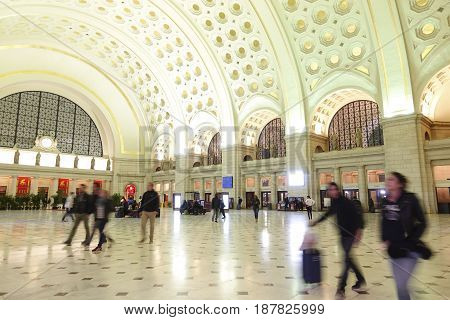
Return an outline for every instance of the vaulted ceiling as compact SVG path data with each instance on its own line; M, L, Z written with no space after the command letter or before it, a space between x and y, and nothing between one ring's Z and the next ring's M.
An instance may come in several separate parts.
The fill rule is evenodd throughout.
M120 87L130 101L140 125L150 128L151 151L154 157L162 158L173 152L171 132L180 126L197 126L204 119L210 123L205 129L193 128L194 143L198 140L198 150L205 150L204 137L210 137L219 127L243 125L236 142L254 145L257 134L268 121L275 117L285 119L294 105L304 117L305 127L313 130L318 123L322 127L343 102L358 98L376 100L380 98L375 93L381 82L378 49L380 45L374 20L375 0L359 1L351 0L46 0L2 0L0 4L0 49L5 50L24 48L67 53L92 66ZM411 70L419 70L443 43L448 43L449 27L449 7L446 0L399 0L392 4L404 31L404 39ZM342 74L351 74L359 85L356 89L352 83L341 85ZM130 112L125 105L114 108L123 111L122 115L115 111L118 122ZM260 111L248 102L259 97ZM438 70L429 70L428 81ZM425 85L417 78L417 87Z

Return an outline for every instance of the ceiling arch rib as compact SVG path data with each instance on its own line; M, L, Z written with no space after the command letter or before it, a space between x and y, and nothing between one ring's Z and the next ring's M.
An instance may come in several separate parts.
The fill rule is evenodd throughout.
M132 39L153 56L160 66L164 67L162 74L167 74L175 88L171 93L177 97L187 122L197 112L201 110L207 110L219 117L218 106L220 102L212 84L214 79L205 68L202 58L195 45L186 36L184 31L177 27L172 18L166 15L152 3L145 1L131 1L127 2L111 1L92 1L92 2L68 0L63 2L45 1L22 1L27 3L52 4L50 7L56 6L73 9L74 6L78 11L106 22L112 27Z
M166 94L167 90L161 84L147 64L135 54L133 50L111 35L86 23L63 16L52 16L30 15L23 17L8 17L0 20L0 26L3 35L0 41L8 45L24 43L43 44L50 49L48 45L66 50L68 46L75 55L81 55L82 60L87 60L112 76L113 79L135 97L137 109L148 124L153 125L163 121L172 122L171 112L164 110L171 96Z
M310 0L303 1L298 0L272 0L291 42L294 49L297 53L297 57L300 73L304 79L303 83L306 94L314 92L323 80L332 76L332 72L336 70L343 72L347 70L353 70L374 81L376 77L376 58L370 56L373 47L368 35L367 19L363 5L360 1L346 0L314 1Z
M280 94L276 71L277 67L272 48L268 42L258 17L252 9L251 4L245 0L228 0L224 1L208 0L183 0L173 2L183 9L190 17L217 56L229 87L230 87L234 105L236 110L240 110L244 101L256 93L270 95L278 99Z

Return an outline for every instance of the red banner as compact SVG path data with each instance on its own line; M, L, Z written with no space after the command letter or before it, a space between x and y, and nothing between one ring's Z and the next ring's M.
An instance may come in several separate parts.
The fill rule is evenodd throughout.
M69 187L69 179L59 179L58 182L58 191L63 191L63 193L66 197L68 195Z
M17 190L16 194L19 195L28 195L30 191L31 178L29 177L18 177L17 180Z
M103 181L101 180L94 180L93 184L94 188L94 190L97 189L102 189L103 185Z

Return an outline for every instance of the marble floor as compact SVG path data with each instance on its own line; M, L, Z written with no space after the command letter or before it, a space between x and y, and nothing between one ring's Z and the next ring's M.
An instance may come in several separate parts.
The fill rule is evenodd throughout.
M307 224L305 213L261 212L258 224L249 211L231 211L225 222L212 223L210 214L203 216L182 216L169 210L163 210L161 218L157 220L155 244L137 244L140 234L139 220L130 218L122 219L112 219L107 230L117 243L97 255L83 249L80 244L84 237L84 228L80 226L72 247L62 245L71 227L71 222L61 223L62 213L49 211L0 211L0 299L333 299L338 275L341 269L337 234L332 221L327 221L315 228L320 238L320 248L322 255L322 285L311 289L304 285L301 272L301 254L299 250ZM420 262L410 287L415 299L447 299L450 295L450 215L434 215L429 217L430 226L425 239L436 253L432 260ZM358 295L347 288L347 299L396 299L395 291L388 262L380 248L377 215L367 216L367 224L362 245L354 251L368 280L369 294ZM354 275L350 274L349 284L353 284Z

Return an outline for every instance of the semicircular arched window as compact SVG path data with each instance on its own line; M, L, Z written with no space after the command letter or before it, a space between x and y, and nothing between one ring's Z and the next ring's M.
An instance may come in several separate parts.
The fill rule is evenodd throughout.
M34 148L36 139L45 136L56 139L58 150L63 153L71 153L79 155L85 155L103 157L102 141L98 130L94 122L86 112L79 106L70 100L61 96L52 93L39 91L26 91L24 92L16 93L0 99L0 147L7 147L11 148L15 146L24 149Z
M351 149L357 147L361 147L365 148L375 146L379 146L384 144L383 137L383 132L380 125L379 110L377 103L365 100L361 100L352 102L342 107L334 116L331 121L328 132L329 136L329 150L342 150Z
M263 129L259 137L257 147L257 159L265 159L272 158L285 157L286 155L285 130L285 126L280 118L276 118L269 122Z
M222 160L221 141L221 137L220 132L217 132L213 137L210 142L208 149L208 165L213 165L222 164Z

